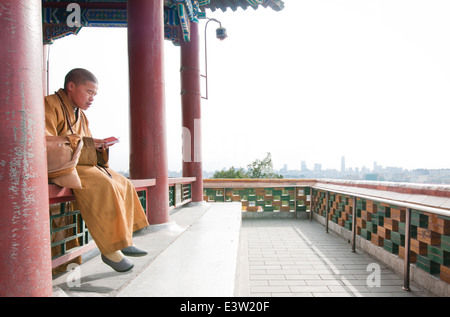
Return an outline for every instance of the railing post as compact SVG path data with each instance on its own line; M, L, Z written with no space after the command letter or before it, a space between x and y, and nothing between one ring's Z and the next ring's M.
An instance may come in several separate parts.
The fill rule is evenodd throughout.
M404 262L404 283L403 290L408 291L410 291L409 283L410 281L410 247L411 229L410 231L411 223L411 210L410 208L406 208L406 213L405 234L405 251Z
M352 200L352 239L352 248L351 252L356 252L356 197L353 197Z
M294 188L294 210L295 218L297 218L297 202L298 192L298 188L296 185ZM306 199L305 200L305 207L306 205ZM306 197L306 195L304 196Z
M325 217L326 219L325 223L326 233L330 232L328 231L329 227L328 221L329 213L329 191L327 191L326 194L326 217Z
M310 193L311 200L310 207L310 221L312 221L313 217L314 204L313 193L313 189L311 186Z

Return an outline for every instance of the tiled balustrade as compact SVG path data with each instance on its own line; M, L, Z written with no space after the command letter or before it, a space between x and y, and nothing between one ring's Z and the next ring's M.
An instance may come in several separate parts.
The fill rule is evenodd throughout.
M204 200L208 202L225 202L238 201L242 203L242 211L247 212L285 212L304 211L309 210L310 201L309 200L311 182L307 180L259 179L261 180L239 179L228 180L220 179L209 179L204 181Z
M289 212L311 210L310 217L316 216L325 217L325 224L327 232L329 222L347 230L353 238L357 236L404 261L405 288L409 288L409 263L413 263L414 267L427 273L437 281L445 283L445 288L450 289L450 186L379 182L328 180L237 180L215 179L213 180L204 180L204 199L211 202L218 201L242 201L242 212ZM410 256L405 257L407 248Z
M410 249L408 262L415 263L415 267L424 271L443 282L450 283L450 215L449 211L450 203L449 186L444 186L391 184L391 188L376 188L376 184L369 187L367 182L364 189L354 187L358 184L354 181L351 187L345 188L348 194L342 192L345 186L340 183L329 186L325 185L326 189L312 189L312 208L313 212L346 229L352 230L353 220L355 216L355 234L377 246L405 260L406 256L406 248ZM364 194L365 198L361 198Z

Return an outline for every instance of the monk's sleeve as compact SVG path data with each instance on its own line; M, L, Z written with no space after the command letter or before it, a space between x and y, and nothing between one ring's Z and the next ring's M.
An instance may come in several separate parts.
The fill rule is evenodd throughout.
M45 121L46 135L55 136L59 135L61 127L64 122L64 118L62 112L58 110L62 107L50 96L45 98Z
M92 139L92 134L89 127L89 122L84 112L84 111L79 110L81 111L82 120L83 124L83 130L85 135L83 136L91 137Z

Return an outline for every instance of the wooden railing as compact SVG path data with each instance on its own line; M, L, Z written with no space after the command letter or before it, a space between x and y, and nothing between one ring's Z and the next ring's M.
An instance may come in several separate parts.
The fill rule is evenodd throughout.
M65 188L50 184L48 187L49 193L50 217L50 231L52 238L52 268L55 268L76 258L96 247L94 241L90 238L88 229L82 219L80 211L74 206L75 198L71 189ZM183 205L191 201L191 185L195 178L169 178L169 210ZM154 179L140 179L131 181L137 192L143 208L146 213L146 200L149 199L148 194L148 190L157 183Z
M80 256L96 247L95 243L90 239L89 234L79 211L73 205L75 198L71 189L65 188L55 185L48 185L49 194L50 216L50 227L52 254L52 267L53 269Z
M170 210L179 207L183 206L183 205L192 201L192 194L191 189L192 183L197 179L194 177L184 177L182 178L169 178L169 206Z

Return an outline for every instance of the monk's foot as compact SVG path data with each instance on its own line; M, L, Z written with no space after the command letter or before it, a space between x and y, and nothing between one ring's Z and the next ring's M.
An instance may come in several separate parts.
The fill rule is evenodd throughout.
M120 262L123 258L124 256L121 251L114 251L116 252L107 253L103 254L105 257L112 261L116 262Z
M134 245L132 245L121 250L123 254L127 255L128 256L132 256L137 257L144 256L148 254L147 251L144 250L140 248L133 244Z
M127 258L123 256L123 255L119 250L115 252L101 255L101 258L104 263L108 265L113 269L118 272L125 272L131 270L134 266L133 262Z

